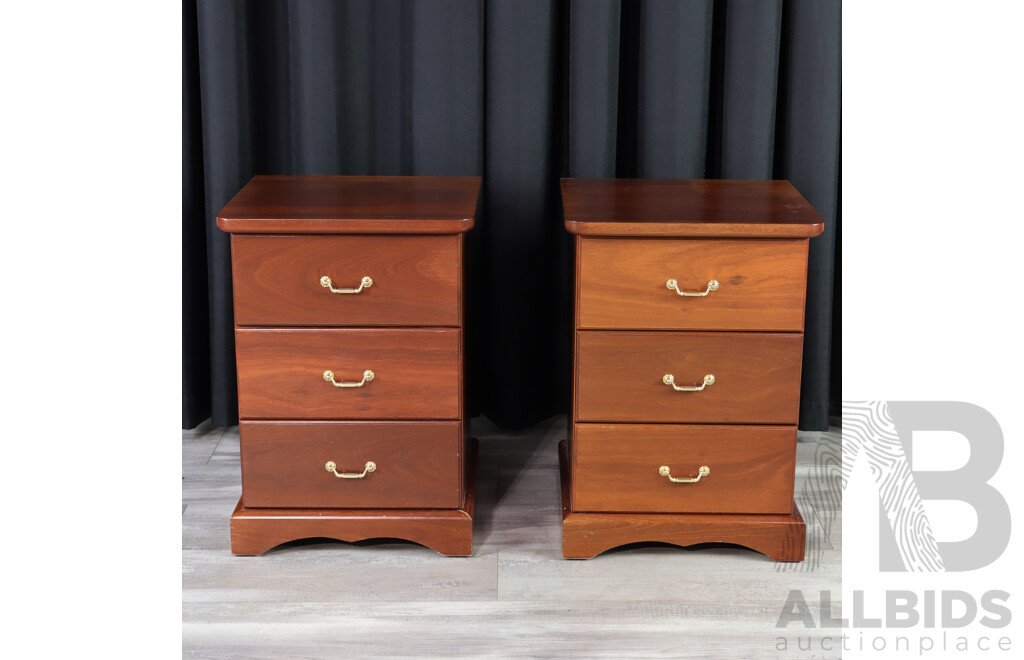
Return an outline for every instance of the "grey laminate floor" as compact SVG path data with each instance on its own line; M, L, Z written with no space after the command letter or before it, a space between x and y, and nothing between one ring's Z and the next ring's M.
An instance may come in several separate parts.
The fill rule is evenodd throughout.
M799 434L796 501L808 525L807 560L800 564L779 564L753 551L726 545L690 549L651 544L610 551L588 561L561 559L557 441L565 436L565 419L559 416L520 433L502 432L484 419L474 420L474 433L480 440L474 556L447 559L422 546L401 542L293 542L257 558L230 555L228 520L240 494L238 429L201 428L183 433L183 648L185 657L219 658L504 657L695 657L718 658L809 657L806 629L774 627L791 589L799 589L817 620L820 591L831 592L837 618L841 583L841 512L838 486L839 432ZM780 636L787 639L788 651L776 651ZM824 657L817 643L813 657Z

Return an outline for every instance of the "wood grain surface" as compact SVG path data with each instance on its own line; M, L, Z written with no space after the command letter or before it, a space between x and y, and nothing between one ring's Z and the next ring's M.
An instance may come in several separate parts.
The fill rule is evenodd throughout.
M274 509L245 507L243 495L231 518L231 550L236 556L261 554L282 543L307 538L330 538L349 542L374 538L395 538L413 541L447 556L467 556L472 554L475 477L477 441L471 438L466 443L465 466L466 481L465 496L460 509L344 509L298 508Z
M578 327L600 329L757 330L798 331L802 329L805 304L807 240L707 239L680 240L579 238ZM719 281L719 288L704 297L683 297L665 286L668 279L676 279L679 290L704 292L710 280Z
M561 184L566 230L577 235L679 237L721 237L758 236L784 238L818 236L823 230L824 220L788 181L699 180L665 179L562 179Z
M243 326L458 326L461 316L461 236L271 236L233 235L231 240L235 325ZM365 275L372 279L372 285L355 294L334 293L320 284L323 276L329 277L336 289L356 289Z
M241 419L457 419L460 415L460 330L451 329L236 329L236 347L239 393L239 411ZM374 371L375 379L358 388L338 388L323 379L324 370L333 371L338 382L359 382L365 369Z
M754 514L712 514L600 513L578 512L572 499L573 482L569 470L568 451L564 440L559 447L562 502L562 551L565 558L587 559L613 548L631 543L655 541L684 546L702 543L733 543L753 549L779 561L802 561L804 557L806 525L794 503L789 513L776 515Z
M576 419L582 422L682 422L707 423L796 424L798 417L802 335L777 333L719 333L578 331ZM665 374L673 375L677 385L699 385L707 374L715 375L715 383L698 392L676 391L662 381Z
M453 234L468 231L473 226L481 177L383 176L256 176L246 184L218 214L217 223L221 230L232 233L391 234Z
M460 468L462 464L460 423L456 422L286 422L242 421L240 431L243 439L241 451L243 492L247 508L271 507L388 508L458 508L461 504ZM376 469L360 479L339 478L324 468L332 460L340 473L361 473L367 461L375 462Z
M792 510L796 439L796 427L729 426L721 425L710 426L663 424L621 425L577 424L573 443L573 501L575 510L583 512L702 513L754 513L787 514ZM708 466L711 473L696 483L674 483L659 473L660 466L669 466L673 478L696 478L700 466Z

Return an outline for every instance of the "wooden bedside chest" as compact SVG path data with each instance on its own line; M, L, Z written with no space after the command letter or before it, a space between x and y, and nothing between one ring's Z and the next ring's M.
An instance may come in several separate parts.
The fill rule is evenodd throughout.
M589 558L615 546L644 540L684 545L709 542L739 543L782 561L803 560L805 525L793 501L808 239L821 233L824 221L787 181L562 179L565 227L576 236L575 343L572 418L569 441L560 443L564 558Z
M258 555L283 542L311 536L351 541L384 536L415 541L446 555L471 555L476 440L469 438L463 398L463 233L473 228L480 177L255 176L217 215L218 228L231 234L231 243L243 493L230 522L233 554Z

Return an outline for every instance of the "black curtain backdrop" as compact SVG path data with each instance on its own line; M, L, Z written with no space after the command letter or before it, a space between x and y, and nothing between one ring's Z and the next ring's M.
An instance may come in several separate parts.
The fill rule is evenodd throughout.
M215 226L215 214L254 174L483 175L483 188L476 226L468 236L471 280L468 295L470 413L483 413L503 427L521 427L568 409L571 362L571 251L562 222L558 180L562 176L593 177L789 179L827 221L824 235L811 240L800 427L806 430L826 429L840 346L833 339L835 245L839 221L840 75L840 3L836 0L457 0L185 1L183 26L183 427L193 427L210 416L215 426L237 423L229 241Z

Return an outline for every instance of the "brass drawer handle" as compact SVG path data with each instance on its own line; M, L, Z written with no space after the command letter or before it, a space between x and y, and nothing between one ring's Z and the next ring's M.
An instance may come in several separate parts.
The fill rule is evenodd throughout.
M695 392L704 390L706 386L711 385L715 383L715 376L712 374L705 375L702 382L699 386L680 386L675 384L674 377L672 374L667 374L663 376L663 382L667 385L672 386L676 391Z
M344 388L358 388L363 386L374 379L375 375L373 371L369 370L364 370L362 380L358 382L340 382L336 381L333 371L327 370L323 372L323 379L328 382L332 383L335 387Z
M333 461L328 461L325 466L326 471L331 472L338 478L349 479L363 479L367 474L376 470L376 464L372 461L367 461L362 472L360 473L341 473L337 472L337 464Z
M358 288L350 289L340 289L334 287L331 278L325 275L320 280L321 287L328 288L332 293L341 294L360 294L364 289L372 286L373 282L372 278L368 276L363 277Z
M716 280L711 280L707 283L705 291L699 292L693 292L683 291L678 288L678 283L676 279L668 279L666 282L666 289L673 290L680 296L689 297L706 297L710 292L718 290L719 286L719 282Z
M710 473L710 469L707 465L698 467L698 475L694 478L676 478L671 476L669 466L661 466L659 469L659 475L667 477L672 483L696 483L700 481L702 477L707 477Z

